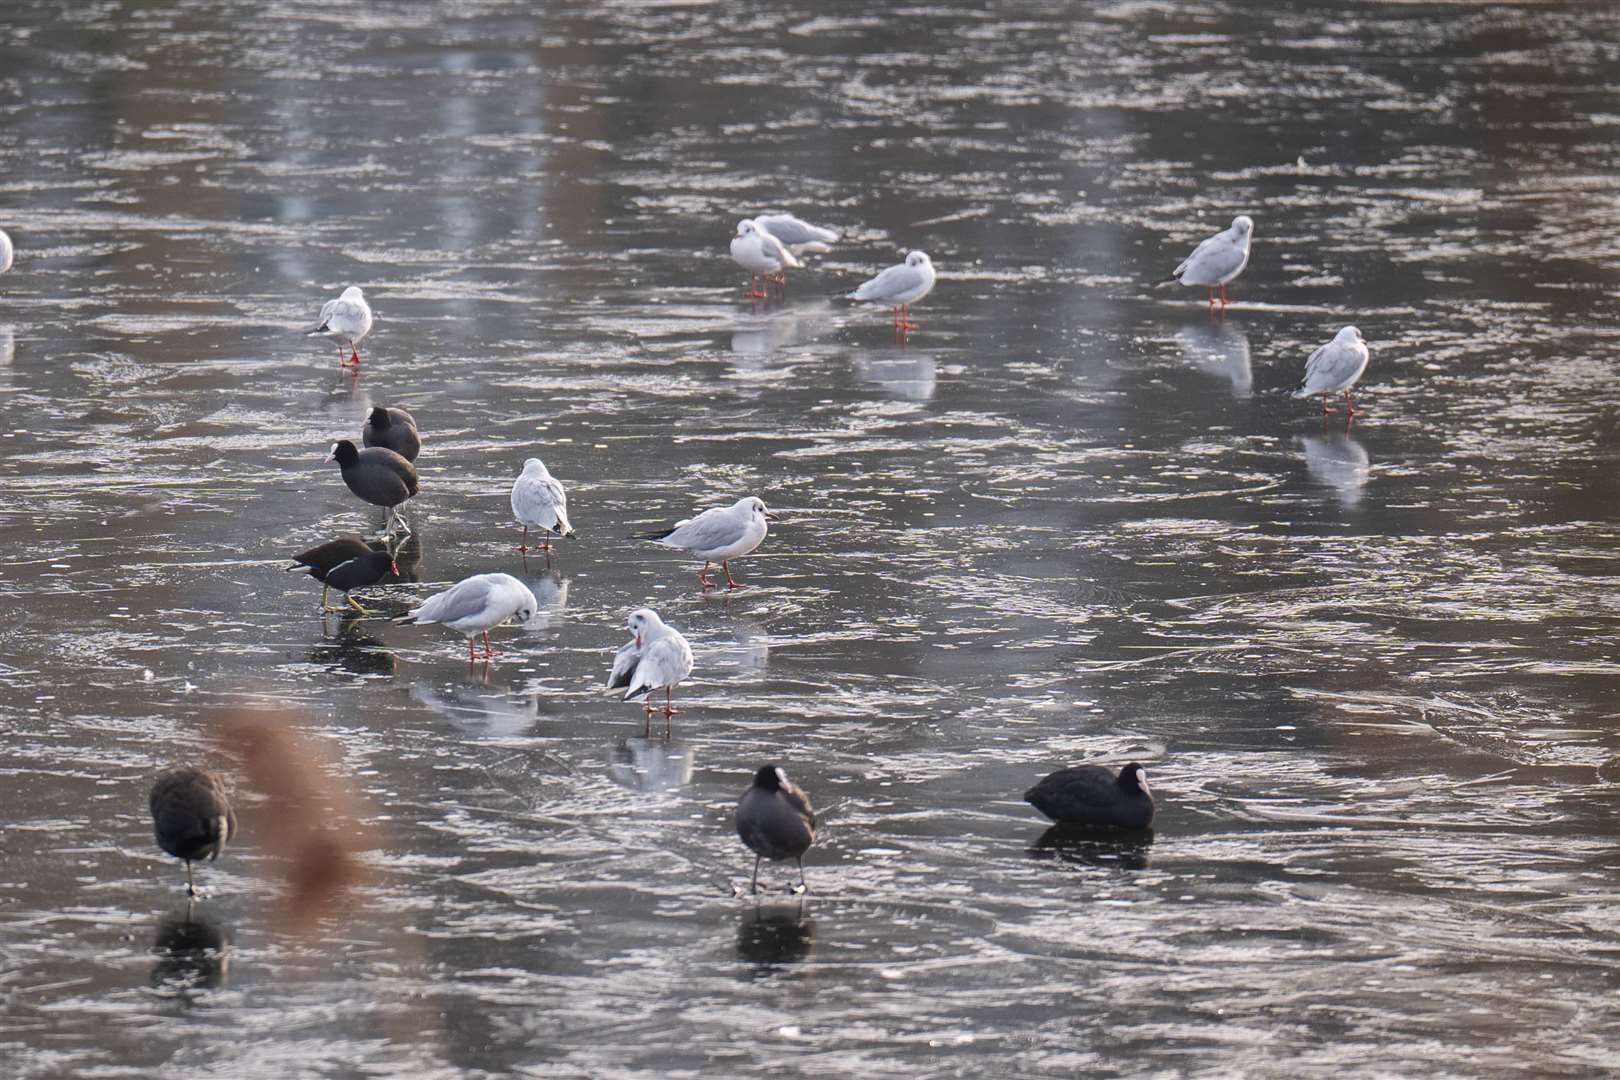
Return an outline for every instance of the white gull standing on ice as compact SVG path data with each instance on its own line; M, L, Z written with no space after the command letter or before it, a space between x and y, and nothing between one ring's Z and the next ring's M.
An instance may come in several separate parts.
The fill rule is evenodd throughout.
M350 286L336 299L326 302L322 307L317 325L306 332L306 336L328 336L340 342L340 355L343 343L347 343L352 355L341 364L358 366L360 359L357 349L358 343L368 335L373 325L373 314L359 287Z
M565 537L573 537L574 531L567 517L566 494L561 483L552 476L539 458L529 458L511 490L511 505L514 516L524 527L523 537L516 551L527 552L527 532L530 526ZM540 544L542 551L550 551L549 537L542 536Z
M707 575L710 562L720 562L727 581L728 590L743 587L731 578L728 561L752 552L763 542L768 530L768 521L777 519L756 496L741 498L732 506L707 510L693 518L681 521L671 528L637 535L634 538L654 541L664 546L687 551L706 561L698 577L704 591L715 586Z
M666 691L666 703L663 710L667 721L676 712L672 704L672 688L691 674L693 666L692 650L684 636L664 622L655 610L640 607L629 614L627 624L633 638L618 650L610 672L608 689L626 688L625 701L644 696L648 719L656 707L652 703L652 693L660 688Z
M1253 220L1244 214L1234 218L1229 228L1206 239L1172 272L1182 285L1205 287L1209 289L1209 301L1212 306L1216 303L1216 288L1219 287L1219 301L1223 309L1227 303L1225 285L1242 273L1249 259L1253 227Z
M531 590L519 580L504 572L469 576L448 589L429 598L399 621L408 623L445 625L463 634L468 640L470 662L475 658L473 639L482 634L485 659L493 656L488 637L488 630L514 617L519 624L527 623L535 615L538 604Z
M1330 413L1329 400L1333 393L1344 392L1349 418L1361 414L1354 406L1351 389L1362 377L1370 361L1370 352L1359 330L1351 325L1340 329L1331 341L1315 350L1308 358L1302 380L1291 396L1295 398L1307 398L1320 393L1323 397L1323 415Z
M901 333L918 328L909 319L909 304L922 299L933 289L936 281L935 271L928 255L921 251L911 251L903 263L889 267L847 295L849 299L875 301L888 304L893 308L894 326Z

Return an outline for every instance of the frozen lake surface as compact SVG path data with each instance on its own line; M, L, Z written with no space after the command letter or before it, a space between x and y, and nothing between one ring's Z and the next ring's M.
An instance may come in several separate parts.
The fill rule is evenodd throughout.
M0 221L18 245L0 299L0 1074L9 1077L549 1077L1592 1076L1620 1069L1616 680L1620 667L1620 384L1616 375L1620 13L1599 5L1203 3L864 6L655 4L17 3L0 20ZM276 929L274 859L245 788L239 841L199 875L209 894L186 923L181 869L153 847L145 791L160 766L212 755L211 717L243 701L288 706L371 808L376 878L314 941ZM321 460L377 403L413 410L425 438L407 583L368 595L388 615L463 575L500 569L528 579L545 608L485 670L450 631L318 613L319 586L279 567L313 543L382 524ZM1143 761L1160 802L1152 836L1054 844L1021 791L1063 764ZM760 904L732 895L752 866L729 821L752 770L779 761L826 812L802 902L779 865ZM646 603L688 635L698 662L668 742L601 689L628 610ZM760 552L732 565L747 591L700 595L693 562L628 536L748 493L782 515ZM771 305L751 306L725 249L740 216L780 206L846 233ZM1288 396L1310 351L1354 323L1373 349L1353 429ZM533 454L568 485L577 538L546 561L515 555L509 484ZM1168 271L1237 212L1256 219L1255 254L1220 318ZM908 343L842 293L916 247L941 274ZM378 316L357 379L299 330L346 284L362 285Z

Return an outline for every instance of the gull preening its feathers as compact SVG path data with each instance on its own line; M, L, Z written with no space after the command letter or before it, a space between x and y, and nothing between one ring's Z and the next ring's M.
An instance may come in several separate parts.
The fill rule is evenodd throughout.
M1249 259L1253 228L1253 220L1244 214L1234 218L1229 228L1206 239L1172 272L1183 285L1209 288L1209 301L1212 307L1217 302L1216 291L1219 287L1219 304L1224 308L1227 303L1225 285L1241 274Z
M684 636L664 622L655 610L639 607L630 613L627 624L633 638L616 652L607 687L611 690L626 688L625 702L644 696L648 723L655 707L652 703L652 692L662 688L667 696L664 711L667 722L673 715L672 688L689 675L693 667L691 648Z
M341 361L342 366L359 366L360 360L356 345L371 332L373 321L372 312L359 287L350 286L336 299L328 301L322 307L317 325L306 332L306 336L327 336L339 341L340 356L345 342L351 355Z

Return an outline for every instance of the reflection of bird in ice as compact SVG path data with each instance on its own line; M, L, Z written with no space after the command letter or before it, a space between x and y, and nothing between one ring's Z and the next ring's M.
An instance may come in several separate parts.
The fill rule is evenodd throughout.
M734 668L743 672L756 672L764 670L768 666L770 651L770 638L768 633L759 623L739 618L733 620L731 641L720 639L713 642L706 654L706 663L711 662L716 668Z
M486 690L470 686L434 686L427 683L418 683L411 689L412 697L445 716L454 726L465 734L483 737L508 737L525 735L534 727L540 716L538 693L517 694L498 690Z
M906 401L928 401L934 396L936 379L936 361L932 356L925 354L902 354L871 351L854 354L852 365L857 377L880 386L891 399Z
M737 319L731 341L732 352L741 356L762 356L787 347L814 340L832 327L831 306L826 300L807 300L766 313L742 315Z
M1200 372L1215 377L1224 377L1230 380L1233 397L1250 397L1253 387L1251 348L1247 334L1234 325L1224 321L1187 324L1178 331L1178 338L1185 361Z
M551 573L522 579L529 587L537 602L536 612L525 625L525 629L531 631L552 629L561 626L567 604L569 587L571 579L562 577L559 573Z
M740 959L758 966L768 972L773 967L802 961L809 955L814 943L815 930L814 921L805 917L804 903L802 897L796 905L758 905L743 914L739 922L737 952Z
M1329 434L1299 437L1299 442L1303 450L1306 470L1313 481L1335 492L1341 505L1348 509L1357 505L1370 475L1370 459L1364 447L1355 439L1347 434L1333 433Z
M151 951L158 957L150 976L150 985L155 988L215 989L224 981L228 965L228 938L221 926L206 916L189 902L184 911L163 916L157 927Z
M15 347L13 326L5 325L0 325L0 365L10 365L14 358Z
M688 785L692 780L695 760L693 748L683 741L640 737L619 739L610 752L609 772L614 781L630 789L648 792L672 791Z

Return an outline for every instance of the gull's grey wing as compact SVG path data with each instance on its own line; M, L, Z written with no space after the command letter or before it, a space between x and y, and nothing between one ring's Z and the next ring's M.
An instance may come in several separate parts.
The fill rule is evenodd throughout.
M903 295L921 286L925 280L921 268L903 263L888 268L850 294L849 298L860 300L890 300L896 296Z
M729 512L730 508L716 508L705 511L674 529L662 542L670 546L692 550L711 550L726 547L739 541L745 533L745 521Z
M419 623L449 623L480 614L489 606L493 585L487 575L480 575L463 580L445 591L431 597L410 614Z
M1244 250L1231 241L1228 230L1208 238L1199 244L1192 254L1177 267L1172 276L1179 277L1190 271L1200 278L1221 278L1236 271L1244 259Z
M1341 388L1345 383L1354 378L1363 362L1360 351L1351 346L1330 342L1316 350L1307 361L1304 376L1298 393L1308 394Z
M839 234L829 229L812 225L788 213L761 216L755 219L756 225L782 243L791 247L806 245L824 245L838 242Z
M629 686L641 658L641 652L633 638L617 651L610 673L608 686L610 690Z
M566 497L559 483L553 478L538 479L520 477L517 483L513 499L526 517L536 517L544 511L550 511L555 515L560 507L565 507Z
M351 301L340 299L330 302L322 308L322 323L328 325L335 323L340 326L358 326L363 320L363 312L359 305Z
M634 694L643 688L658 688L673 685L689 674L691 667L690 649L677 633L671 631L647 644L631 678L629 694Z
M756 233L764 253L767 257L776 259L786 268L796 268L802 265L776 236L763 229L758 229Z

